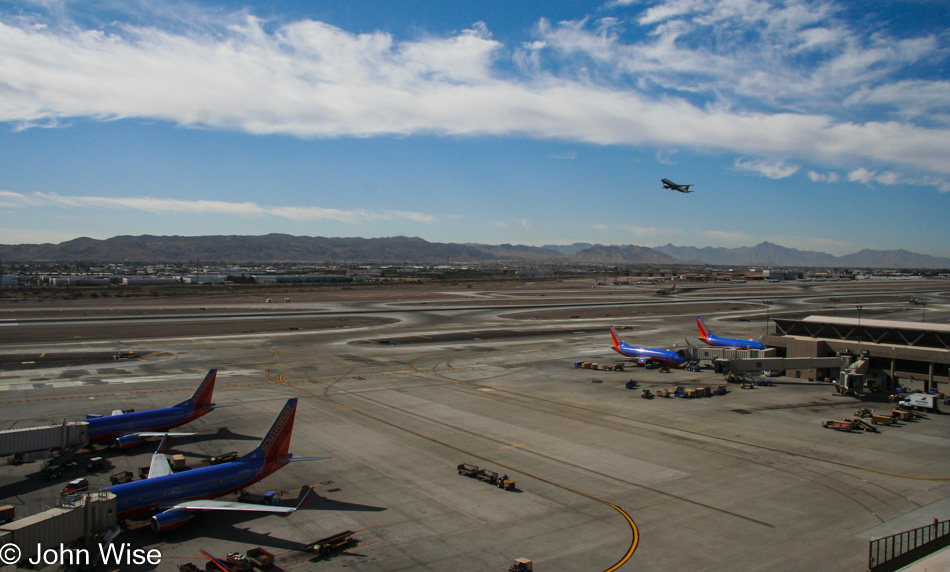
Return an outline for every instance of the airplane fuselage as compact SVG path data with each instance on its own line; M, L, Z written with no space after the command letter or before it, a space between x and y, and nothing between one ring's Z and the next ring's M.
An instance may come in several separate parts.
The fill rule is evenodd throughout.
M664 189L674 190L678 191L682 193L689 193L694 192L688 189L692 186L692 184L682 185L673 182L666 178L662 178L661 180Z
M634 346L629 345L624 342L620 342L619 346L614 346L613 349L622 355L638 359L660 362L670 365L677 366L682 365L686 360L674 351Z
M764 343L751 340L745 340L725 338L721 338L711 333L702 320L701 316L697 316L697 324L699 331L699 339L710 346L736 349L759 350L765 350L766 347Z
M123 519L149 516L157 511L161 505L180 501L202 499L213 499L243 489L264 478L278 468L266 470L262 459L252 461L240 460L149 479L111 486L106 489L116 495L117 514L119 519Z
M89 442L93 443L112 440L123 434L138 432L162 432L195 420L209 412L210 408L200 407L174 406L166 408L100 417L89 418Z
M702 337L698 338L709 346L737 349L746 349L763 350L767 348L764 343L751 340L746 340L723 338L709 335L711 336Z

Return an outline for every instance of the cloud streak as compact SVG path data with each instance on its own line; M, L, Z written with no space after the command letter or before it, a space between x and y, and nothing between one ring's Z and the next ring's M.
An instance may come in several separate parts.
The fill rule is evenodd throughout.
M270 22L244 13L203 15L196 24L153 25L116 24L94 28L38 15L0 18L0 120L18 126L54 126L73 117L158 119L182 125L309 138L419 134L521 136L608 145L680 145L757 156L868 162L928 175L950 176L950 129L945 117L950 98L943 82L891 80L904 67L947 56L934 37L891 39L882 33L863 36L836 19L833 3L805 0L742 2L675 0L650 4L613 2L614 9L636 11L634 36L615 18L538 24L536 41L509 47L496 40L483 23L444 37L399 40L384 32L355 34L320 21ZM315 209L299 215L338 220L371 219L372 213ZM769 177L786 172L756 163L742 163ZM887 113L859 120L863 108L885 106ZM944 111L938 120L923 122L935 108ZM900 105L906 93L918 94L905 109ZM248 206L194 205L245 211Z
M42 207L79 208L138 211L157 215L178 214L220 215L247 218L278 217L298 222L315 221L332 221L355 225L378 221L406 221L418 223L432 223L437 217L416 212L391 210L375 211L361 209L346 210L309 206L264 206L251 202L234 203L221 201L189 200L143 197L134 198L124 197L64 196L53 193L40 193L25 194L8 191L0 191L0 207L14 210Z

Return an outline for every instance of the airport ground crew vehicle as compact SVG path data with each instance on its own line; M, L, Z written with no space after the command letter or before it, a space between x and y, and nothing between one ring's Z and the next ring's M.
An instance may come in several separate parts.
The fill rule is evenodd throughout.
M353 538L354 531L347 530L316 541L304 547L305 551L313 552L320 556L325 556L333 551L340 549L354 542L358 542L358 539Z
M250 493L245 490L240 490L238 496L238 501L248 503L275 506L281 504L281 496L279 492L275 491L270 491L262 495L258 494Z
M257 547L251 549L246 552L247 560L253 564L256 567L262 570L267 570L273 567L274 559L274 554L261 547Z
M118 484L127 483L132 481L134 476L132 471L123 471L110 475L110 483L114 485Z

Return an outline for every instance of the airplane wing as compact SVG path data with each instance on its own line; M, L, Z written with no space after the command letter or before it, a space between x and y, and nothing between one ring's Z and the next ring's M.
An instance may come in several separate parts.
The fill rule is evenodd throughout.
M313 494L313 487L304 487L299 498L298 504L293 507L267 505L233 501L223 501L208 499L198 499L160 505L165 512L179 512L186 511L190 512L216 510L233 511L265 512L283 514L290 514L305 506Z
M148 437L171 436L192 436L198 433L160 432L140 432L136 433L125 433L121 436L135 436L144 438Z

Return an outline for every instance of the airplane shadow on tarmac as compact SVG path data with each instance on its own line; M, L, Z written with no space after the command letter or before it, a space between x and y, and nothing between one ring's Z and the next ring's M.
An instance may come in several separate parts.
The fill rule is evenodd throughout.
M161 545L168 545L172 546L204 538L230 543L237 549L239 545L263 547L273 553L299 551L301 558L298 564L309 560L313 563L313 553L305 550L315 539L307 539L309 543L272 536L270 532L256 532L240 526L243 523L265 517L259 513L245 513L226 511L212 511L197 516L194 520L181 528L158 535L148 528L125 532L120 538L124 542L128 542L132 548L157 548L161 551ZM331 500L315 494L300 511L327 510L362 511L383 511L387 508ZM149 566L129 567L128 572L146 571L157 569ZM216 551L210 551L215 557L222 558L226 557L226 549L219 549L220 554ZM196 550L194 561L203 564L204 557ZM297 502L296 498L289 502L283 503L289 506ZM271 570L278 571L282 569L275 565ZM185 560L181 556L175 560ZM285 518L294 518L293 514Z

